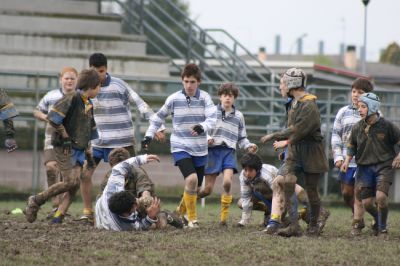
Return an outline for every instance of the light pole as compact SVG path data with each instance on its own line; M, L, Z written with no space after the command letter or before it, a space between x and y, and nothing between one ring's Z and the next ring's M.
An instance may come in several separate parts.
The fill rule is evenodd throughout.
M302 40L303 39L309 35L307 33L303 33L303 34L296 38L295 42L291 45L290 52L291 55L293 50L293 49L295 45L300 43ZM301 51L299 50L302 50L300 47L298 50L299 54Z
M363 74L367 74L366 71L366 62L367 44L367 5L369 4L370 0L362 0L362 4L363 3L365 8L364 9L364 40L363 47L361 55L361 70Z

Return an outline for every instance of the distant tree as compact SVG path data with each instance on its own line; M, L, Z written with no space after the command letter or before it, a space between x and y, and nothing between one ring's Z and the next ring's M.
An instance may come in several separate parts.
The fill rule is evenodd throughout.
M385 63L393 64L396 65L400 65L400 47L396 42L392 42L394 43L389 44L387 48L382 51L380 58L380 62Z

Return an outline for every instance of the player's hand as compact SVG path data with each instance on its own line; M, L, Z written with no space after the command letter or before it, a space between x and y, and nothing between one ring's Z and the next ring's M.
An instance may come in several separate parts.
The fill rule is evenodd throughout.
M156 220L157 218L157 216L160 211L160 198L159 200L156 196L155 198L154 196L153 201L150 206L146 209L146 212L150 219Z
M11 152L17 149L18 147L15 139L13 138L6 138L4 143L5 147L7 150L7 152Z
M255 154L257 152L258 148L259 147L255 144L252 144L247 148L247 152Z
M210 146L214 144L214 139L210 138L212 139L208 139L208 145Z
M263 143L266 143L272 140L273 139L273 135L275 134L269 134L264 136L259 140Z
M397 155L393 161L392 166L394 168L400 168L400 154L398 155Z
M67 138L63 138L62 140L63 142L62 146L64 155L68 155L71 154L72 146L72 142L70 138L68 136Z
M342 163L341 168L340 166L340 171L346 173L347 172L349 163L345 161L346 162Z
M339 160L335 162L335 167L339 168L340 170L343 163L343 160Z
M162 143L166 142L165 141L165 131L163 130L161 131L157 131L155 134L154 138L158 141Z
M150 143L152 139L151 137L147 136L145 136L141 142L141 149L147 151Z
M156 155L150 154L148 155L147 156L147 162L150 162L155 161L160 162L160 160L158 156Z
M192 127L192 132L190 133L194 136L197 136L203 133L204 133L204 127L203 129L202 125L198 124Z
M278 149L285 148L287 145L287 140L284 140L280 141L275 141L273 144L273 146L276 152Z

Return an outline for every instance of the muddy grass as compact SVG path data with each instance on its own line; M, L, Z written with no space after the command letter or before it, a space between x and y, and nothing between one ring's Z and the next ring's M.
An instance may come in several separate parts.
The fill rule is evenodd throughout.
M74 203L71 207L72 217L67 218L66 222L59 226L49 226L45 218L46 212L50 210L50 206L45 205L40 212L38 221L32 224L25 222L23 215L13 215L8 212L16 207L23 208L25 202L0 202L0 265L165 265L306 265L398 265L400 258L400 210L390 211L390 239L385 241L370 235L370 230L366 228L361 237L355 238L349 237L350 212L343 208L330 208L332 213L323 235L318 238L303 237L287 239L269 236L262 233L258 225L262 219L261 213L254 213L252 225L245 228L236 228L234 225L240 217L240 211L233 205L228 228L221 228L218 224L218 204L209 204L203 209L199 208L199 219L202 227L197 230L178 230L172 227L162 231L132 232L112 232L97 230L92 227L78 224L72 221L72 218L79 215L81 203ZM165 208L173 209L174 204L165 204Z

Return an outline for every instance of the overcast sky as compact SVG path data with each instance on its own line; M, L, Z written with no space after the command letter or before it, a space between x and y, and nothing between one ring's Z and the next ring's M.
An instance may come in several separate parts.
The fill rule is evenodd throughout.
M361 0L185 0L189 5L191 16L202 28L221 28L226 30L252 51L256 52L260 46L265 46L268 53L275 53L275 38L277 34L281 35L281 53L296 53L295 43L297 38L305 33L303 52L307 53L318 53L318 42L322 39L325 43L325 54L337 54L341 43L356 45L358 52L363 43L364 25L364 6ZM400 45L400 0L371 0L368 6L367 61L378 61L380 50L395 40Z

